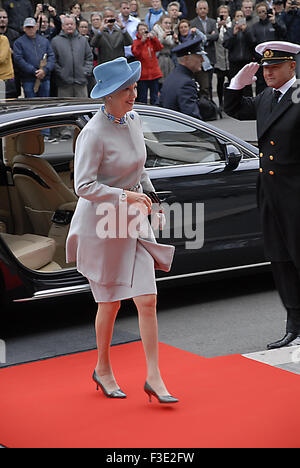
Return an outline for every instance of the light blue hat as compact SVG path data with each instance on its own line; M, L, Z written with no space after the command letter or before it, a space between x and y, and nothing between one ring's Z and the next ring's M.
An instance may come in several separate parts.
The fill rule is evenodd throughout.
M94 68L93 72L96 80L96 84L92 90L90 96L94 99L104 97L116 91L124 89L139 80L141 73L141 63L138 61L128 63L125 57L120 57L110 61L99 65Z

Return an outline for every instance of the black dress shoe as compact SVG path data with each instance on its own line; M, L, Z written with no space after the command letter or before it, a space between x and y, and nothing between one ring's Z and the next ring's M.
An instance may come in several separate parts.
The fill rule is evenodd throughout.
M296 333L288 332L281 340L271 343L267 345L267 349L273 349L280 348L286 346L297 338L298 334Z

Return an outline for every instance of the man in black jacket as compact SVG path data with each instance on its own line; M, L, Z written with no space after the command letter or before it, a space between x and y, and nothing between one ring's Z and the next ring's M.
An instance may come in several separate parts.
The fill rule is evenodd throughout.
M277 18L273 9L268 10L267 5L263 2L257 4L256 9L259 21L252 26L251 29L253 43L253 47L255 47L259 44L269 41L282 41L286 39L286 33L287 31L286 26L283 21L282 22L278 16ZM257 74L256 90L256 94L259 94L267 86L265 81L263 77L262 71L260 68ZM258 61L260 56L257 56Z
M262 55L261 63L265 79L268 86L265 90L254 98L248 97L243 97L242 88L252 83L259 65L255 63L248 64L232 79L228 88L224 90L224 98L225 110L227 114L240 120L248 120L257 119L257 127L260 164L258 182L258 200L261 216L264 239L266 258L271 261L272 269L276 286L287 312L286 335L280 340L268 345L268 349L279 348L287 345L294 341L300 333L300 235L300 164L298 136L300 132L300 117L299 92L294 86L296 82L295 73L296 63L295 59L300 50L300 45L277 41L259 44L255 51Z

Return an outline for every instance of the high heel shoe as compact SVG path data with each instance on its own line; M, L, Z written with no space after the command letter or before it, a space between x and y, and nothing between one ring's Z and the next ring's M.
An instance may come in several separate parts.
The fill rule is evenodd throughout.
M98 392L98 390L99 386L106 397L111 398L125 398L128 396L120 389L118 389L111 392L108 392L103 385L100 380L100 379L95 370L94 371L92 378L93 379L97 386L96 388Z
M145 383L144 390L147 394L149 397L149 402L151 402L151 397L152 395L155 396L160 403L175 403L179 401L178 399L170 395L158 395L152 388L148 383L147 380Z

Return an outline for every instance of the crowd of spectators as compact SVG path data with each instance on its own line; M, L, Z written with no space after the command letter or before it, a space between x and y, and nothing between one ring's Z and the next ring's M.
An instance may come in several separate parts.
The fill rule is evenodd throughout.
M152 0L150 8L142 15L139 0L121 1L118 12L106 6L103 11L90 14L82 13L80 3L74 3L68 12L58 15L54 7L47 4L37 4L34 12L30 0L4 0L0 13L0 81L5 84L5 97L43 97L47 96L70 97L87 97L94 85L93 68L99 64L124 55L128 61L140 60L142 64L142 73L138 88L138 101L147 103L149 94L151 104L155 104L164 80L178 63L172 49L184 41L201 35L207 56L200 72L194 75L199 85L199 92L213 99L215 90L221 110L223 105L223 89L225 80L230 80L245 64L259 59L254 52L257 43L273 40L282 40L300 44L300 0L268 0L264 2L252 0L221 0L215 18L210 15L208 3L204 0L197 1L195 8L195 17L188 21L186 1ZM266 85L260 69L257 74L256 93L262 91ZM254 92L250 86L243 91L247 96ZM216 73L216 90L213 89L213 77ZM297 75L300 76L300 63L297 63Z

